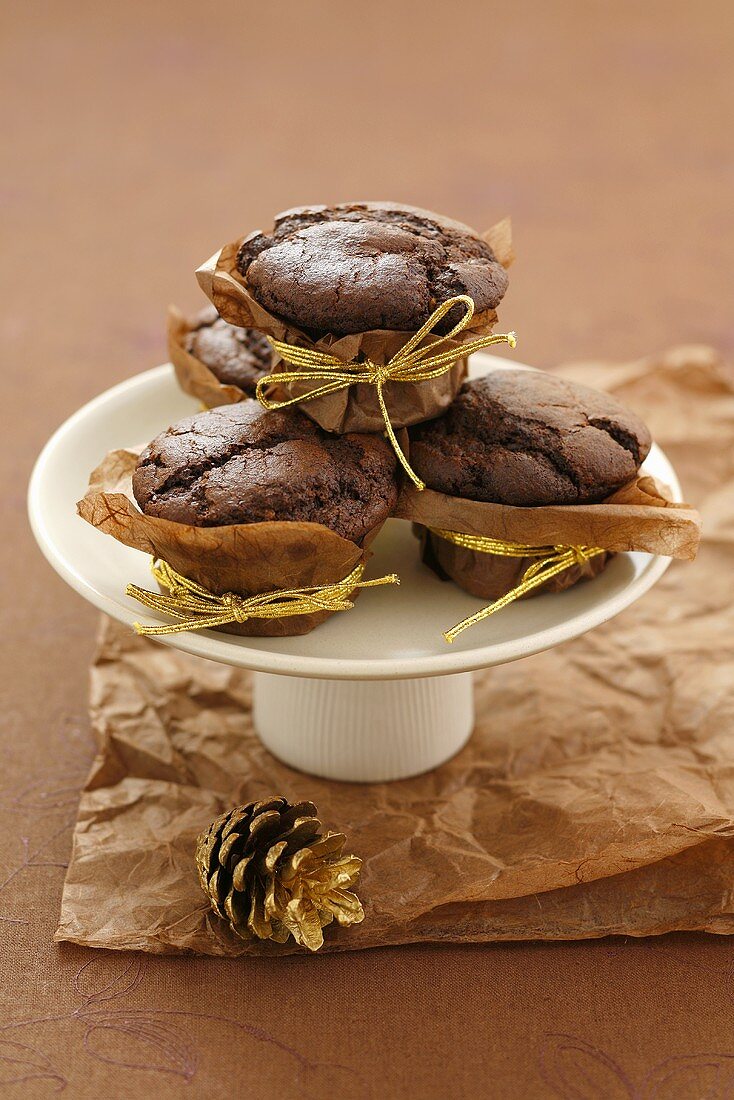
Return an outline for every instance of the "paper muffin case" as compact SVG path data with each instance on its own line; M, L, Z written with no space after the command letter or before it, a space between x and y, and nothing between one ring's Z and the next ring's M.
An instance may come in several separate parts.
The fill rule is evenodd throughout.
M394 514L412 522L422 545L423 560L441 577L450 579L472 595L489 600L498 599L518 584L526 569L538 559L503 556L465 549L433 533L432 528L486 537L527 546L576 546L601 548L609 553L598 555L581 564L574 565L531 592L561 591L582 580L598 575L615 552L639 551L688 560L694 559L700 539L701 518L688 504L673 502L668 488L652 477L640 476L599 504L518 507L467 500L427 489L418 493L411 485L404 485Z
M368 547L382 525L375 527L360 545L344 538L319 523L280 521L210 527L197 527L143 514L134 501L131 482L139 455L130 449L110 452L91 475L87 492L77 506L78 514L98 530L171 566L175 571L218 597L230 592L245 597L271 592L338 583L371 556ZM307 634L335 612L323 611L274 619L255 619L213 627L226 633L248 636L286 637Z
M498 599L518 585L529 567L537 563L538 559L529 557L517 558L479 552L456 545L432 533L428 528L414 523L413 530L420 541L422 561L442 579L453 581L472 595L490 601ZM584 563L575 564L522 597L528 598L541 592L561 592L584 579L591 579L601 573L613 554L609 552L590 558Z
M170 306L167 317L167 337L169 358L174 367L177 380L181 389L197 399L207 408L211 408L244 400L251 396L237 386L221 382L209 367L186 349L186 338L192 330L191 324L176 307Z
M244 236L225 246L195 272L200 286L224 319L232 325L255 329L282 342L330 354L347 363L361 356L378 365L385 365L415 333L374 330L337 337L329 334L315 341L301 330L266 310L249 292L246 279L238 271L236 261ZM383 388L391 425L397 429L437 417L449 407L467 374L467 359L461 357L452 368L438 378L415 383L387 382ZM299 406L325 430L341 434L348 432L380 432L385 427L374 386L355 384L339 392L301 402ZM513 260L510 220L506 219L482 234L483 239L491 246L499 263L507 269ZM459 338L444 346L458 348L479 336L491 333L498 319L495 309L477 312ZM312 382L298 382L275 388L274 396L281 400L308 394L318 385ZM273 370L275 374L291 368L274 356ZM403 206L405 211L423 214L418 208ZM431 214L433 220L456 224Z

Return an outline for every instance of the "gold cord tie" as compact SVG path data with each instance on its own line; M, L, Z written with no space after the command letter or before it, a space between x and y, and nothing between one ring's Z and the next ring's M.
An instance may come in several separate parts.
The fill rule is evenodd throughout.
M281 359L297 369L273 374L261 379L256 386L256 397L266 409L281 409L298 403L338 392L355 384L371 384L375 387L387 435L404 470L418 490L423 490L425 485L412 470L397 440L384 399L383 387L386 382L423 382L442 376L460 359L488 346L506 342L513 349L516 345L516 333L485 335L453 348L438 350L464 330L471 321L475 309L473 300L468 295L457 295L440 304L424 324L385 365L374 364L371 360L344 362L335 356L319 351L295 346L269 337L270 342ZM265 395L265 389L275 383L284 384L315 380L324 383L303 396L272 402ZM463 317L447 334L422 347L417 347L455 305L462 305L465 310Z
M583 565L590 559L607 551L597 547L556 545L536 546L504 541L485 536L479 536L430 527L431 533L442 539L469 550L506 557L537 559L526 569L517 585L492 603L462 621L444 634L445 640L451 644L461 632L481 621L575 565Z
M136 622L132 625L138 634L149 636L169 635L186 631L212 628L232 623L243 623L250 619L273 619L324 611L334 612L351 609L354 605L348 598L354 589L401 583L395 573L373 580L361 581L366 564L360 563L342 580L333 584L270 592L245 597L229 592L219 596L178 573L167 562L154 560L151 567L154 578L168 590L168 594L150 592L134 584L127 585L126 594L154 611L169 615L183 621L165 626L146 626Z

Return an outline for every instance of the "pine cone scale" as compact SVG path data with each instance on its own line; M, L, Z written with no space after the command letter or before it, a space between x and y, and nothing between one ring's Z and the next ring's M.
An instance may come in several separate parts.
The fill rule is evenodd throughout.
M327 921L323 920L322 916L315 906L301 899L293 899L286 908L283 920L297 941L313 951L318 950L323 944L323 935L322 928Z
M299 849L305 844L309 843L317 838L320 827L320 822L314 818L298 818L293 826L283 837L291 851Z
M276 811L268 811L259 816L254 818L250 824L248 842L250 847L256 847L266 839L277 836L282 829L282 821L281 814Z
M264 867L266 874L272 874L274 871L281 856L287 847L287 843L284 839L275 844L267 851L264 861Z
M247 871L254 857L254 853L250 853L238 861L234 867L232 874L232 886L235 891L240 892L246 890L246 877Z
M222 892L219 879L220 870L218 867L208 881L208 891L212 905L219 916L226 918L227 914L224 910L224 901L220 900Z

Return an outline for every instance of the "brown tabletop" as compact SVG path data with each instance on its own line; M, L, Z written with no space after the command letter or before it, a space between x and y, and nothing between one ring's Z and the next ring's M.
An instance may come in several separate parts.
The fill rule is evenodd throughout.
M654 1095L696 1096L718 1074L720 1094L733 1049L731 943L703 935L545 945L384 949L340 956L248 961L130 956L56 947L52 943L77 796L93 752L84 696L98 615L54 575L34 546L25 515L25 488L34 458L53 428L95 393L165 359L163 317L169 301L191 309L201 301L192 270L220 245L291 205L349 198L392 198L442 211L482 228L511 212L518 257L502 312L502 325L518 329L522 359L546 367L565 359L634 358L681 342L705 342L732 351L731 295L723 290L734 244L732 201L732 6L725 1L595 4L584 2L436 5L392 1L354 7L336 3L56 3L35 1L8 8L3 32L0 107L10 133L9 168L3 175L5 441L1 453L4 509L0 833L0 1093L43 1097L67 1084L73 1097L177 1096L188 1081L187 1095L440 1097L643 1097L676 1067L675 1090Z

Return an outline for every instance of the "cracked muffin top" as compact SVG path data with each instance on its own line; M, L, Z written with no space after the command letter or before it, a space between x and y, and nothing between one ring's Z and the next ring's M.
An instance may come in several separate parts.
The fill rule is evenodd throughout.
M220 407L183 419L159 435L142 451L133 478L134 497L145 514L196 526L217 526L268 521L308 521L321 523L343 537L358 543L391 513L397 497L396 458L389 444L379 434L330 435L296 409L265 411L254 399Z
M210 305L192 319L184 341L185 349L211 370L220 382L237 386L250 396L254 396L257 381L270 372L272 349L266 337L257 331L230 325L221 318L214 307Z
M594 503L602 500L634 478L651 447L651 437L644 423L614 397L540 371L499 370L465 384L444 416L411 429L410 461L414 469L430 488L461 498L519 506Z
M506 292L509 279L490 246L470 228L429 212L383 203L357 203L293 209L277 216L271 233L255 232L242 243L236 264L254 298L271 312L314 335L342 335L376 329L416 332L440 303L457 294L470 294L478 312L496 307ZM458 310L448 314L437 331L447 332L461 315Z

